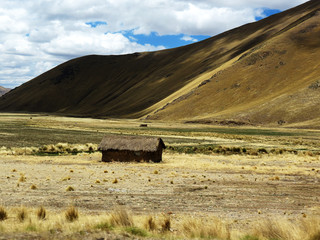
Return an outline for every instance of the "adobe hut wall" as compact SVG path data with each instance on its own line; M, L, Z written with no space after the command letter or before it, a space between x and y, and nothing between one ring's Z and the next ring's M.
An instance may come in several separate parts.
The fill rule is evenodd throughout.
M102 161L105 162L117 161L124 162L128 162L135 161L139 162L144 161L149 161L158 162L162 161L162 149L160 146L157 151L153 152L139 151L119 150L106 150L102 151Z

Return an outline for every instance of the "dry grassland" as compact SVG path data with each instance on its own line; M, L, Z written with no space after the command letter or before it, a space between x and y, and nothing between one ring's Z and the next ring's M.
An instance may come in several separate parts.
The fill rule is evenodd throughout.
M307 134L300 136L303 149L296 154L289 153L248 155L244 154L231 155L211 154L187 154L170 151L165 151L162 163L100 163L101 152L37 156L15 151L21 148L5 146L0 153L0 193L0 239L14 238L35 239L137 239L141 238L156 239L162 238L175 239L197 238L218 239L255 240L259 239L316 240L320 238L320 194L320 158L313 138L317 140L318 136L314 133L311 137ZM137 126L138 122L127 122L49 117L43 117L43 121L37 121L33 126L36 131L41 132L45 128L38 125L46 123L46 129L75 130L71 127L74 123L80 132L72 138L86 131L93 135L94 124L104 134L109 132L141 132L141 134L161 133L168 136L170 146L201 146L201 128L197 125L178 132L176 126L165 126L160 123L152 129L140 130ZM239 141L245 148L250 144L258 144L265 137L267 144L276 146L277 137L262 135L228 135L235 147ZM211 144L218 139L227 140L227 135L222 133L202 131L205 144ZM294 147L295 136L279 136L287 140L280 142L289 148ZM14 121L22 121L21 116L9 116ZM26 115L24 122L36 119ZM43 145L51 143L43 137ZM285 129L281 132L296 132ZM48 135L49 140L57 137ZM84 145L78 144L77 149Z

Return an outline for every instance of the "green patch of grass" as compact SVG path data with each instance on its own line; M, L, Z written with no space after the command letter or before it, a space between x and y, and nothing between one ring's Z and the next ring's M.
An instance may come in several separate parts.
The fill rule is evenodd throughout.
M26 228L26 231L32 232L36 232L37 230L36 226L35 225L30 223Z
M99 223L93 226L95 227L93 228L105 231L109 231L113 229L114 227L107 221Z
M259 240L259 238L254 236L248 235L246 235L246 236L240 239L241 240Z
M250 151L251 143L258 143L271 140L270 145L275 146L282 145L289 149L294 149L299 145L298 151L302 150L311 151L317 147L320 136L320 132L314 131L275 129L263 129L251 127L224 127L204 126L184 125L180 127L169 127L165 124L147 128L133 127L126 125L117 124L106 122L97 126L89 121L83 122L71 118L67 120L51 118L50 116L36 119L38 115L19 114L6 114L0 116L0 145L6 148L2 151L11 154L21 155L24 154L32 154L40 156L56 156L68 154L75 154L85 152L91 153L97 151L96 147L88 146L86 150L70 147L60 146L56 143L64 143L82 145L89 143L98 144L105 134L141 135L156 136L164 136L163 139L167 146L173 146L174 152L183 153L198 153L209 154L213 153L222 154L263 154L270 153L270 149L266 149L267 152L261 149L254 149L254 151ZM244 140L240 143L230 143L231 146L237 144L242 146L228 149L225 147L219 148L218 144L225 144L225 139L240 140Z
M182 145L176 146L167 146L167 149L164 151L172 152L188 154L208 154L231 155L251 155L256 156L264 154L282 154L286 153L295 154L302 153L305 155L320 155L320 151L312 150L314 151L302 151L294 149L274 148L270 149L264 148L251 148L234 146L232 147L225 146L209 145L205 145L189 146Z
M238 135L259 136L296 136L305 135L305 133L298 132L294 132L280 131L267 129L251 128L247 128L223 127L216 128L212 127L212 128L162 128L148 128L149 131L173 132L178 133L196 133L194 132L201 133L214 133L225 134Z
M126 226L125 231L133 235L142 237L146 237L148 235L146 231L143 229L133 226L129 227L127 227Z
M2 146L11 147L40 147L46 144L55 144L59 142L67 142L71 144L84 144L88 142L99 143L105 134L94 131L75 130L61 129L47 128L35 126L28 126L25 122L21 121L16 121L6 122L0 121L0 138L0 142Z
M197 146L168 146L167 151L178 152L176 153L195 154L199 153L202 154L215 154L230 155L234 155L234 154L238 155L242 154L251 155L256 152L267 154L269 153L266 149L256 150L251 148L239 147L228 147L212 145L199 145Z

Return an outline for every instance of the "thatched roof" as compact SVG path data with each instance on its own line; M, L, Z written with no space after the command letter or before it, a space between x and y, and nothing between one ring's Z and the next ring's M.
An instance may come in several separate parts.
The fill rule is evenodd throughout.
M115 136L105 136L102 140L98 148L98 150L121 150L138 151L142 151L153 152L157 151L158 147L161 146L165 149L165 145L161 138L154 137L134 136L123 136L117 135Z

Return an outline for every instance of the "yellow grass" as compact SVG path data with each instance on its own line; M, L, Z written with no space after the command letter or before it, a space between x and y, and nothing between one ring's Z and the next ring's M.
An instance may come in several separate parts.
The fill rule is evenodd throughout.
M25 216L24 222L13 216L22 209L8 208L8 218L0 222L0 234L13 234L29 232L33 232L41 234L49 234L53 236L58 233L66 235L82 232L89 234L93 232L106 231L111 231L117 234L127 231L129 227L143 231L149 236L159 237L167 239L178 238L186 239L201 238L207 239L236 240L242 239L246 236L257 237L254 239L269 240L273 239L286 240L317 240L320 235L320 220L319 216L307 216L306 218L292 219L283 218L259 220L243 228L241 228L230 221L212 217L208 218L201 218L196 216L178 215L167 216L161 215L147 216L149 215L132 215L127 211L119 208L110 213L93 214L87 215L81 212L79 214L74 207L71 207L64 213L49 211L44 220L43 213L39 218L39 209L24 208ZM69 214L72 218L66 217ZM45 211L42 207L42 213Z

